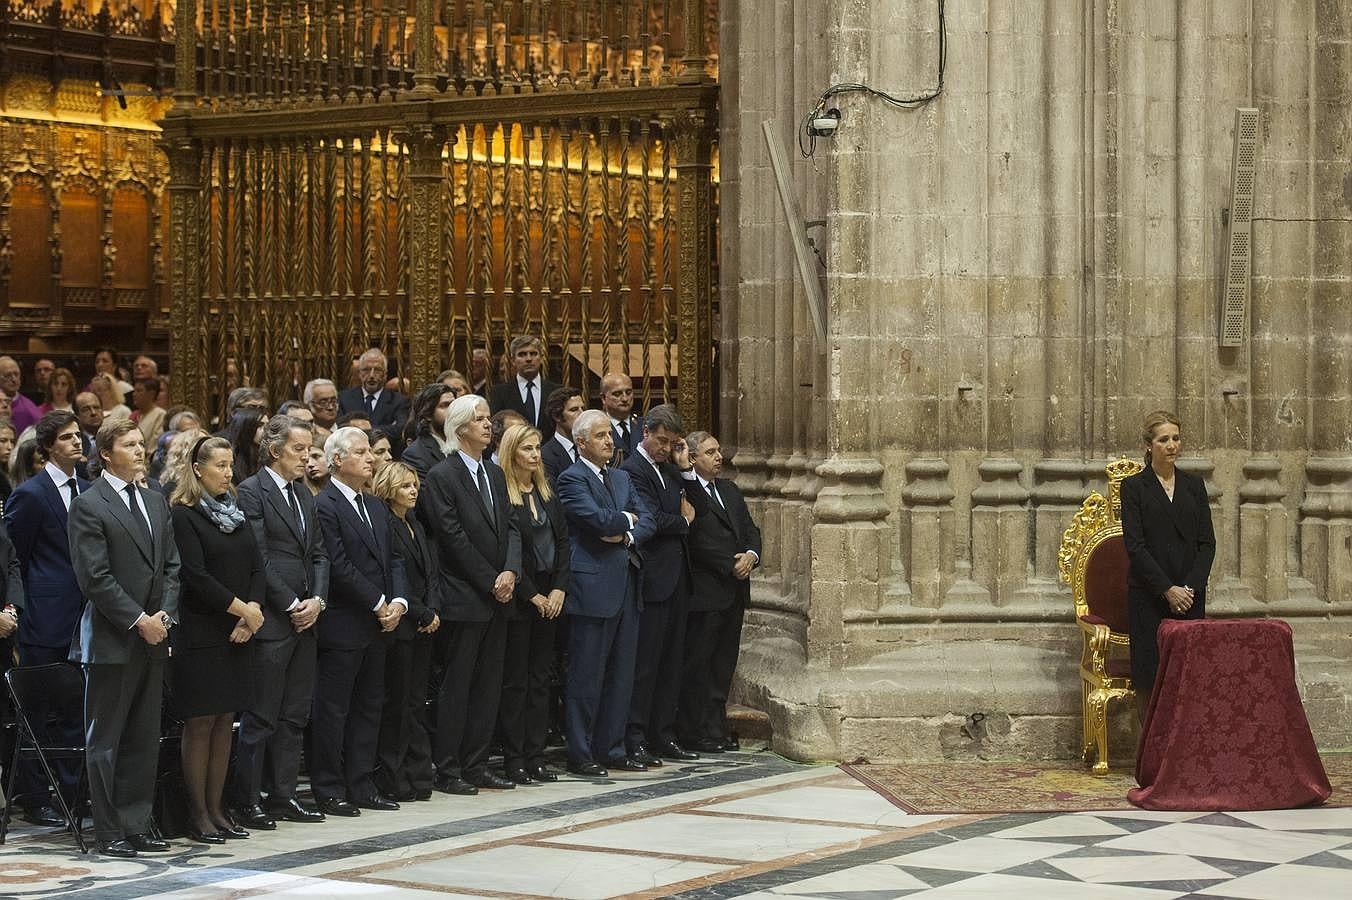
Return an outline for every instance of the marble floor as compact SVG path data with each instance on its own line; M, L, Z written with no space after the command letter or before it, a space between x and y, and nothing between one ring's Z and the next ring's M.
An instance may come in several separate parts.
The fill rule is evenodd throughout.
M833 767L798 766L767 753L743 752L595 783L572 779L469 798L442 796L398 810L312 825L280 824L278 830L215 848L176 839L173 852L119 862L78 854L70 837L18 825L0 852L0 896L90 898L232 898L276 896L300 898L649 897L865 900L918 896L928 898L1243 898L1283 900L1352 897L1352 809L1225 814L1118 811L1088 814L952 816L908 815Z

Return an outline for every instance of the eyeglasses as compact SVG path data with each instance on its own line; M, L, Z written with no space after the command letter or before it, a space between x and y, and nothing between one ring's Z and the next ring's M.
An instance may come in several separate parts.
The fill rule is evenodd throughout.
M310 402L310 406L327 407L335 407L339 404L337 398L327 398L323 399L315 399Z

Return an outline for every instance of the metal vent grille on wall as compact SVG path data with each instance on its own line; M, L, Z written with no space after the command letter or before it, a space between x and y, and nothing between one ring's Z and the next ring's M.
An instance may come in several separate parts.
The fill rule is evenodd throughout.
M1251 229L1254 199L1259 110L1255 108L1237 108L1235 112L1232 165L1230 209L1219 341L1221 347L1240 347L1244 338L1250 294L1252 235Z

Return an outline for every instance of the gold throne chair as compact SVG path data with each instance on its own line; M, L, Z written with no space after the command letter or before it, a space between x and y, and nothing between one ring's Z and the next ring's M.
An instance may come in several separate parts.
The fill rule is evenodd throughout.
M1127 594L1128 559L1122 534L1120 486L1123 479L1142 470L1143 463L1123 457L1107 465L1108 495L1093 491L1085 500L1064 533L1058 556L1060 576L1072 589L1076 619L1084 638L1079 672L1082 686L1083 758L1097 776L1108 774L1107 713L1111 701L1135 699L1130 677L1130 648Z

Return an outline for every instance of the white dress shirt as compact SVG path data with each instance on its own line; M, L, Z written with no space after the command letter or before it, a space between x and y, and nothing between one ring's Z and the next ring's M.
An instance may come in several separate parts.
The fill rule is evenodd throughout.
M68 475L53 463L49 461L44 465L44 472L54 483L66 509L69 513L72 500L69 484L75 477L74 473Z
M369 520L369 513L364 516L361 508L357 502L358 493L335 476L331 481L345 497L364 524ZM401 604L407 612L408 604L403 597L395 597L389 602ZM379 610L386 600L385 595L382 593L372 609ZM379 500L364 494L363 505L371 501L380 502Z

